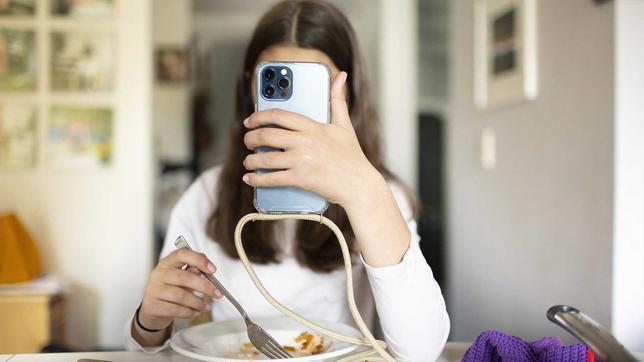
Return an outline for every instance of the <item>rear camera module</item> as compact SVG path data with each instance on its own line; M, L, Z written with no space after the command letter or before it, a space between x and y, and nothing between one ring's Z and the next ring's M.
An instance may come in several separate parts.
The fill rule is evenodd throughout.
M273 63L271 62L260 68L256 74L257 78L257 93L263 100L273 102L287 101L291 98L294 86L294 76L293 72L290 68L279 63Z
M290 83L289 79L285 77L283 77L278 81L278 85L280 89L285 89L289 87Z

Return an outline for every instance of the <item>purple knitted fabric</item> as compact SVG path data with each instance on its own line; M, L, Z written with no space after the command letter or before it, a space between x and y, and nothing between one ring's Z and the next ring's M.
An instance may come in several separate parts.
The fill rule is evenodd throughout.
M491 330L482 333L468 349L462 359L462 362L471 362L506 361L517 362L521 361L558 362L587 362L587 358L593 354L588 354L586 345L578 343L567 346L562 345L558 338L554 337L544 337L543 339L533 342L526 342L516 337L505 334L499 331Z

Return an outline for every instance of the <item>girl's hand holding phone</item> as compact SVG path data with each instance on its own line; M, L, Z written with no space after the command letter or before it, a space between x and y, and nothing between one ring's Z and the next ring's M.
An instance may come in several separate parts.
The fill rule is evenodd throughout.
M243 181L254 187L295 186L314 192L331 202L339 204L345 208L365 206L364 201L369 199L378 187L387 187L383 177L371 164L363 153L351 122L344 92L347 73L341 71L333 80L331 87L331 124L322 124L298 114L278 109L267 110L254 113L244 121L244 125L251 130L246 133L244 140L246 147L251 150L261 146L268 146L285 150L262 153L250 154L244 159L244 167L250 171L261 169L278 169L278 171L262 174L251 172L243 175ZM281 127L261 127L270 125Z
M139 322L148 329L165 329L170 326L174 318L195 318L199 313L209 311L211 307L209 302L193 294L196 291L219 300L223 295L208 280L201 275L201 271L211 274L215 272L216 268L204 254L185 249L178 249L159 261L157 265L151 273L147 284L139 314Z

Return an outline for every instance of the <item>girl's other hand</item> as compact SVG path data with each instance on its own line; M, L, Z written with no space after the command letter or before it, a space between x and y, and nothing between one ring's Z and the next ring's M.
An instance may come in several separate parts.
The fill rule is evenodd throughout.
M209 302L193 294L193 292L197 291L215 299L220 299L223 295L208 280L201 275L201 271L211 274L215 272L216 268L204 254L185 249L178 249L159 261L157 265L151 273L146 287L139 315L139 320L144 327L151 329L165 329L170 326L174 318L193 318L202 312L207 312L212 308Z

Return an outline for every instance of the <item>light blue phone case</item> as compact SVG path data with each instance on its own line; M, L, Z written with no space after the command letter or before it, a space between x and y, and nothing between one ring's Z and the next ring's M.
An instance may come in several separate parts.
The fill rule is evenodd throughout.
M268 109L278 108L303 115L321 123L330 123L330 72L328 67L321 63L299 62L266 62L258 65L256 69L256 110L260 111ZM328 206L328 202L320 196L312 192L295 187L259 187L254 190L254 206L260 213L309 213L322 214ZM270 67L276 70L288 68L291 84L290 97L286 99L274 99L265 97L261 75L263 71ZM259 153L276 150L269 147L260 147L254 151ZM273 172L270 170L257 170L258 173Z

